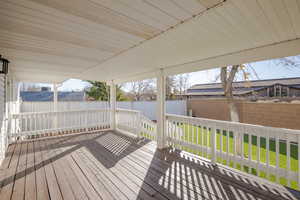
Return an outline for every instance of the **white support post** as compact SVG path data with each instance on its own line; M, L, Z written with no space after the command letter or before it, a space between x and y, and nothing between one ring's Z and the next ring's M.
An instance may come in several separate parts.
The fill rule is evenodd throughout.
M157 111L156 116L157 114L157 145L158 149L162 149L166 147L166 141L165 118L165 112L166 108L165 108L166 88L166 77L164 74L164 73L163 69L160 69L157 76Z
M211 142L210 140L211 144L211 160L212 164L216 164L216 160L217 158L216 153L217 149L216 140L216 125L213 125L212 129L211 127ZM226 133L229 134L229 133L230 132Z
M111 112L110 119L110 128L113 130L117 129L116 128L116 86L114 82L112 81L111 80L110 87L110 108Z
M57 90L58 86L57 84L53 84L53 108L54 112L57 112L58 110L58 92ZM54 122L54 128L57 128L58 126L58 121L57 114L55 114L54 120L53 124Z

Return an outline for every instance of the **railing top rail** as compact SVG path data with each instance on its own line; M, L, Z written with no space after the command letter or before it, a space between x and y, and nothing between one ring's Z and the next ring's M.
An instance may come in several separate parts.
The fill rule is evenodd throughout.
M79 110L75 110L59 111L50 111L34 112L26 112L22 113L12 114L12 116L25 116L32 115L47 114L64 113L69 113L80 112L97 111L101 112L111 110L109 109L81 109Z
M121 109L120 108L116 109L117 113L119 111L123 112L136 113L140 113L140 111L136 110L125 109Z
M270 127L266 126L249 124L237 122L228 121L220 120L209 119L205 118L201 118L185 116L170 114L166 114L166 118L172 119L184 120L195 123L204 123L212 125L219 126L235 128L240 129L242 128L255 130L260 129L264 129L265 131L277 133L282 133L289 134L300 135L300 130L296 130L283 128Z

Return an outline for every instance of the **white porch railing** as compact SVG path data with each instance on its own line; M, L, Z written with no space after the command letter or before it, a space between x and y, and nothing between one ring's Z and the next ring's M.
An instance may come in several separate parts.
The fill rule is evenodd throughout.
M167 125L166 130L168 145L211 159L212 162L218 162L273 181L296 188L300 181L300 159L299 155L300 149L300 131L287 129L266 127L254 125L207 119L172 115L166 115L166 121Z
M123 109L117 109L116 112L116 120L117 128L123 131L126 131L134 134L137 136L144 137L153 140L157 139L156 138L156 124L149 119L143 115L142 115L140 111Z
M105 129L109 128L110 124L110 119L109 117L110 113L108 109L94 109L92 110L63 111L55 112L44 112L26 113L12 114L10 121L11 121L11 128L9 138L15 138L21 136L33 136L42 134L55 133L74 132L90 130L95 129Z
M156 141L157 137L156 138L157 132L157 128L155 127L157 127L156 123L149 119L143 115L141 113L140 117L141 121L141 128L140 135L143 137Z
M299 168L300 164L300 131L286 129L265 127L261 126L207 119L166 114L166 135L168 145L178 149L184 150L211 160L214 163L221 163L276 182L296 188L300 182L300 172ZM45 112L13 114L8 118L10 126L9 133L9 138L12 139L25 136L33 136L43 134L56 134L92 130L98 130L110 128L110 109L93 109L91 110L63 111L57 112ZM116 109L116 127L118 129L132 133L139 137L145 137L153 140L157 139L156 123L143 116L139 111L122 109Z
M11 101L5 103L5 112L2 117L3 117L2 120L0 128L0 163L1 165L3 158L4 160L6 150L9 144L8 138L10 131L11 125L9 119L11 113L19 113L20 104L19 101Z

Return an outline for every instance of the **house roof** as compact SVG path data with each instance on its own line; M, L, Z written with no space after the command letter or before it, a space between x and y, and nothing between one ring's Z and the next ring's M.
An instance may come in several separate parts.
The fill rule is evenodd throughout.
M21 91L20 94L20 96L23 101L53 101L53 92L49 91ZM62 92L58 92L58 101L83 101L84 99L84 92L68 92L64 91Z
M204 91L190 92L188 92L184 95L195 96L215 96L224 95L224 94L223 90L219 91L206 91L202 92ZM240 95L249 93L255 91L257 91L264 88L265 87L262 87L258 88L251 88L239 90L234 89L233 92L234 95Z
M234 82L233 85L233 94L235 95L239 95L248 93L254 91L260 90L266 87L272 86L277 84L284 85L288 85L296 88L300 88L300 77L295 77L297 78L292 78L272 79L260 80L248 81L244 81ZM223 90L222 85L221 83L212 83L210 84L198 84L194 85L188 89L186 95L197 95L195 96L202 95L222 95L224 94Z
M272 79L259 80L247 81L243 81L233 82L233 87L235 88L239 88L256 87L269 86L277 84L288 85L300 85L300 77L296 77L294 78L290 78ZM220 83L211 83L207 84L198 84L194 85L188 89L205 89L218 88L222 88L222 84Z
M250 62L267 59L296 55L300 53L300 10L299 1L251 1L229 0L139 0L125 1L93 0L74 0L70 1L54 0L2 0L0 4L0 53L10 61L9 69L19 81L44 82L59 82L71 78L105 81L115 80L117 82L154 77L159 69L164 69L164 73L168 75L202 70L217 67Z

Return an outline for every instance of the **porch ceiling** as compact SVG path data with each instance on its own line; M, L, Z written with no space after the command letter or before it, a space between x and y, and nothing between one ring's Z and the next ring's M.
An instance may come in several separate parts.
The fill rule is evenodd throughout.
M75 78L99 80L115 80L119 82L143 78L152 77L159 68L165 68L167 74L195 71L225 65L300 54L300 0L259 0L255 1L241 0L177 0L132 0L128 1L114 0L74 0L70 1L52 0L0 0L0 53L11 61L10 68L19 80L23 81L60 82L69 78Z

